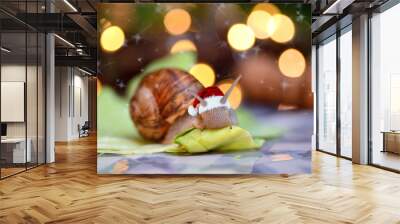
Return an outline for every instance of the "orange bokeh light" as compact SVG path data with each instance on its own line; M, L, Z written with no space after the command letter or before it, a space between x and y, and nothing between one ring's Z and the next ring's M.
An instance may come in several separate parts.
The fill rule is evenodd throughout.
M276 42L281 43L285 43L293 39L295 32L295 26L293 22L288 16L280 14L275 14L269 22L269 24L268 29L272 39Z
M253 31L255 36L260 39L265 39L269 37L270 35L268 28L270 24L270 20L272 19L272 16L268 13L264 11L258 10L251 12L247 19L247 24Z
M231 94L228 99L229 104L230 104L233 109L237 109L240 105L242 101L242 92L241 88L239 84L237 84L234 88ZM234 81L235 80L224 80L218 84L218 86L221 90L222 92L226 93L231 86Z
M213 85L215 81L215 73L211 66L207 65L209 64L200 63L199 64L195 64L190 70L189 73L195 77L204 87L208 87Z
M169 33L173 35L180 35L184 33L190 28L191 24L191 17L189 13L186 10L177 8L178 9L173 9L167 12L167 13L164 18L164 24L167 31Z
M197 50L195 45L192 41L188 40L178 40L171 48L170 53L175 53L189 51L195 51Z
M295 49L291 48L289 49L284 51L279 58L278 65L279 63L279 68L282 74L288 77L292 78L296 78L302 76L305 70L306 66L306 61L302 53Z
M280 12L279 8L275 5L271 3L260 3L256 5L253 9L253 11L257 11L258 10L266 12L270 14L271 15L279 14Z

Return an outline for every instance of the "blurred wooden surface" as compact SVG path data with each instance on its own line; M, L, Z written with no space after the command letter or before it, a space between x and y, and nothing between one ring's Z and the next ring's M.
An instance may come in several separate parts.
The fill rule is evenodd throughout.
M318 152L313 152L313 175L279 176L252 176L248 175L224 176L98 176L96 172L96 138L90 137L66 144L57 144L56 163L40 167L0 181L0 223L166 223L344 223L400 223L400 175L372 167L355 165L348 161Z

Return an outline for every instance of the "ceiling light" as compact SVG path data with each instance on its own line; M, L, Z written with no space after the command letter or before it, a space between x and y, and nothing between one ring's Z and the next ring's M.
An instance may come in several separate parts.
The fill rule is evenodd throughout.
M343 13L343 10L353 3L356 0L337 0L331 4L327 9L326 8L322 14L326 15L327 14L339 14Z
M326 9L324 11L322 14L327 14L331 12L333 8L334 9L335 9L340 1L341 0L337 0Z
M56 34L53 35L63 42L69 46L73 48L75 48L75 45L65 39L60 36Z
M84 73L90 76L93 75L93 74L83 69L78 67L78 71L79 70Z
M1 47L1 49L0 47L1 51L3 51L7 53L10 53L12 51L4 47Z
M74 12L78 12L78 10L67 0L63 0L65 4L69 6Z

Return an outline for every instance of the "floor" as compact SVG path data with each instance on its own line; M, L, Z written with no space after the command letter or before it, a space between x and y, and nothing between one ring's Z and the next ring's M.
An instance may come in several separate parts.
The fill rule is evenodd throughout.
M313 151L313 175L274 175L268 176L258 175L222 175L218 176L196 175L174 176L96 175L96 138L90 137L80 141L57 145L57 163L40 167L0 181L0 223L173 223L383 223L400 223L400 175L369 166L352 165L350 161Z
M31 169L36 167L38 165L36 164L30 164L28 163L26 168L24 164L18 165L18 167L14 167L0 168L1 170L1 178L5 178L9 176L14 175L21 172L25 171L27 169Z
M25 170L25 166L24 168L1 168L1 176L2 178L5 177L15 174L19 172L21 172Z

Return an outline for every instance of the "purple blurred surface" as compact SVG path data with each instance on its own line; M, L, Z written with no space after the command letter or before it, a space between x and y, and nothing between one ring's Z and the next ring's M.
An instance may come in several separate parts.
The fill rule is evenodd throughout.
M141 155L122 156L118 155L98 155L98 174L111 174L115 165L120 161L125 161L128 165L127 169L121 172L127 174L252 174L286 174L311 173L311 138L313 130L313 112L309 110L291 111L280 111L265 109L252 109L256 117L261 117L258 121L267 126L276 127L280 127L285 130L282 136L276 139L267 141L259 150L244 151L232 153L210 153L195 155L187 155L183 156L164 153Z

